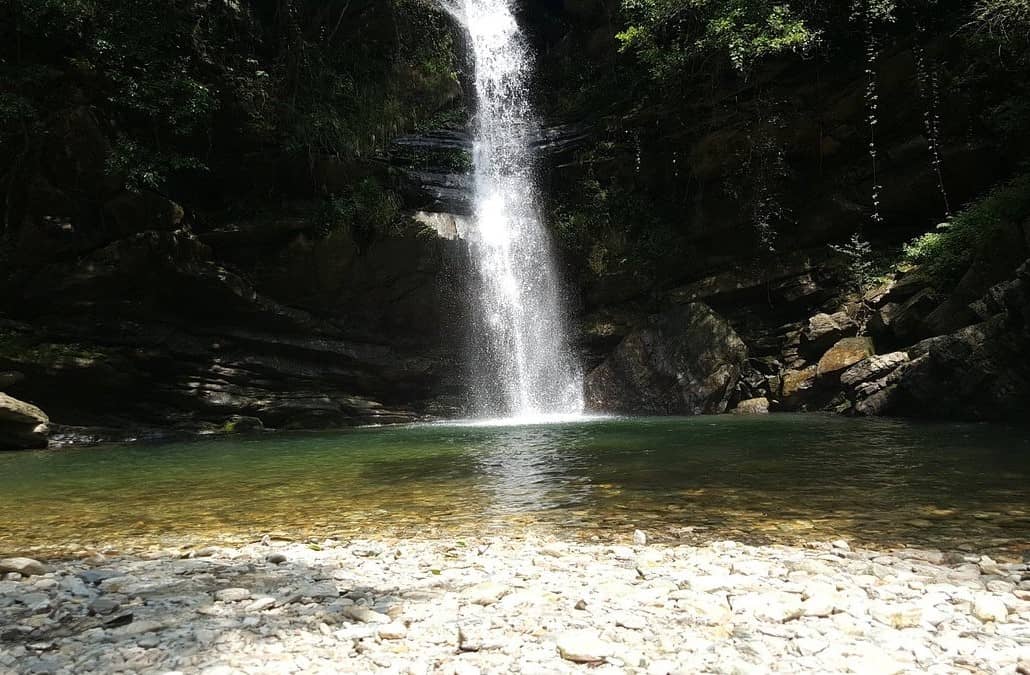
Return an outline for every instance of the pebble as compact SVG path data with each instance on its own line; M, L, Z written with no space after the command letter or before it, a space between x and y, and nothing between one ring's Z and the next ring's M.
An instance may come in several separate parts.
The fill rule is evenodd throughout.
M388 624L392 621L390 617L363 606L355 605L351 605L344 608L343 612L344 616L361 623L367 623Z
M161 622L150 620L141 620L130 623L119 630L122 635L141 635L145 633L159 631L165 627Z
M88 610L93 614L102 615L110 614L120 609L121 603L115 599L110 597L99 597L92 601L88 606Z
M618 626L633 630L643 630L648 625L645 619L638 615L629 613L623 613L615 616L615 624Z
M252 602L245 606L244 610L247 612L260 612L273 607L276 603L276 598L265 596L256 599Z
M407 628L403 623L397 622L393 622L382 626L378 629L377 634L381 639L392 640L399 640L405 638L407 634Z
M638 529L634 531L633 536L634 543L639 546L643 546L647 545L648 541L647 534L643 531Z
M203 673L354 672L382 673L511 672L575 674L590 666L599 673L767 672L772 664L782 672L1010 672L1030 658L1023 645L1030 639L1030 614L1024 589L1010 587L1027 569L969 554L848 549L824 541L799 547L714 542L700 546L649 544L647 548L542 540L530 535L523 538L444 539L281 545L284 561L268 565L268 546L219 547L206 559L181 558L181 549L133 557L108 553L101 569L89 570L83 560L48 563L49 573L0 580L0 672L104 673L111 672ZM75 633L58 637L65 616L83 621Z
M981 593L976 595L973 601L972 610L973 615L982 622L1002 622L1006 620L1008 616L1008 610L1003 600L999 596Z
M586 630L576 630L563 633L557 640L557 648L562 658L579 663L591 663L604 661L613 651L612 646L600 638L597 633Z
M217 591L214 595L217 600L221 602L240 602L249 599L251 595L250 589L234 587L232 588L228 588Z
M466 590L465 594L465 598L469 603L478 605L487 606L491 605L497 602L509 592L509 586L492 581L484 581Z
M283 553L279 552L268 554L265 558L267 562L277 565L287 562L287 557Z

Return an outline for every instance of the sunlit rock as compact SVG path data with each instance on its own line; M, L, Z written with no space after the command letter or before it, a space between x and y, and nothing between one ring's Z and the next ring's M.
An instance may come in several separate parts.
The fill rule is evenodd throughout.
M873 355L875 351L871 339L864 337L846 338L839 341L822 356L818 363L816 373L817 377L824 377L841 371Z

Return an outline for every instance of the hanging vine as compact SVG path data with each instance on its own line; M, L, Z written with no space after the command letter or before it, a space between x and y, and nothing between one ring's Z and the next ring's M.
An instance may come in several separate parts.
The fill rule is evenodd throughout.
M878 90L878 81L876 67L881 47L877 27L878 14L869 2L863 5L866 41L865 48L866 67L865 72L866 79L865 98L867 116L866 120L869 128L868 153L871 161L872 181L871 197L872 201L871 221L875 226L884 222L880 209L880 198L883 185L879 184L877 135L879 95Z
M936 176L938 188L943 200L945 218L951 218L950 204L944 181L940 148L940 97L939 74L936 68L928 68L925 50L917 40L912 48L915 59L918 89L920 97L924 104L923 122L931 169Z

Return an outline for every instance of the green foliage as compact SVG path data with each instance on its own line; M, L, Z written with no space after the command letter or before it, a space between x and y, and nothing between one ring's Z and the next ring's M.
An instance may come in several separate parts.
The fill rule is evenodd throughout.
M41 144L50 122L72 107L88 107L113 147L107 168L134 187L168 190L171 178L206 172L221 148L284 152L306 156L363 156L379 151L395 133L437 113L457 91L451 29L440 8L428 0L394 0L358 4L347 0L283 0L279 2L199 2L195 0L7 0L0 3L0 177L9 171L12 159Z
M571 259L582 261L591 275L600 276L626 266L642 269L648 269L680 255L680 239L667 222L658 217L646 196L619 185L604 185L593 176L580 181L575 198L555 208L550 219L558 243Z
M122 177L128 186L137 189L148 189L157 190L163 187L168 177L182 171L203 171L208 168L201 160L193 156L161 150L148 145L141 144L125 136L121 136L116 141L108 158L107 165L108 173Z
M350 3L336 0L326 3L298 0L306 9L307 22L293 21L288 27L285 46L271 70L275 98L280 101L277 112L286 147L295 152L341 156L366 155L377 152L401 129L412 127L436 113L442 104L441 93L455 91L457 78L454 65L451 31L440 9L423 0L392 0L384 6L393 16L379 16L379 22L396 27L394 32L359 31L352 23L348 32L339 28L348 20L357 23L358 13L350 8Z
M324 237L337 230L348 228L359 245L367 245L378 234L390 233L399 222L401 204L397 195L384 187L373 178L366 178L355 185L347 194L326 197L316 217L316 231L318 235Z
M1030 174L1026 174L992 190L986 197L962 210L950 222L939 225L936 231L922 235L905 246L904 255L907 262L917 264L940 287L946 287L955 283L971 265L990 256L1000 229L1007 224L1022 224L1030 217Z
M843 257L847 263L847 282L851 289L857 291L863 290L879 279L884 271L882 261L878 260L871 243L856 231L847 242L839 245L831 245L831 249Z
M202 168L204 163L194 150L210 126L219 105L216 93L194 51L203 35L196 18L185 10L186 3L161 0L13 0L14 38L18 48L3 61L3 80L13 90L4 98L7 103L0 112L0 135L9 136L18 128L26 145L32 141L31 134L44 131L38 123L47 113L71 104L91 103L110 127L133 132L133 139L122 141L109 163L135 185L153 187L165 182L168 172L183 168Z
M667 80L696 60L715 54L725 54L738 70L747 70L757 59L779 53L804 51L816 42L818 35L788 3L764 0L623 0L623 10L630 25L616 36L624 50L635 51L657 80Z
M1030 0L981 0L977 5L973 14L973 24L976 29L1004 42L1026 42L1030 33Z

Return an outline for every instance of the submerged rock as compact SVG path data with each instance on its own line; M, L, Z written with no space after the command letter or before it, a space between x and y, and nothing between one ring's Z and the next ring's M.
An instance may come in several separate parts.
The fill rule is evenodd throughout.
M691 302L663 314L652 317L648 325L629 334L606 360L588 375L585 382L585 397L590 408L599 411L650 414L700 414L725 412L747 356L747 348L730 325L702 302Z

